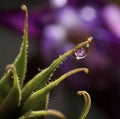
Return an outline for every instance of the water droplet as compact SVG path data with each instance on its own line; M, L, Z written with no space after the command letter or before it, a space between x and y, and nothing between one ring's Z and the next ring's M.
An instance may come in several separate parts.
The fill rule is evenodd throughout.
M87 45L82 47L74 52L73 54L77 61L78 60L85 58L87 55L89 44L87 44Z

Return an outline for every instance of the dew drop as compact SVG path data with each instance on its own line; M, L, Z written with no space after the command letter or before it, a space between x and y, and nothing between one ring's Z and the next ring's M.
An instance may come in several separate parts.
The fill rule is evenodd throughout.
M78 60L85 58L87 55L89 44L87 44L87 45L82 47L74 52L73 55L77 61Z

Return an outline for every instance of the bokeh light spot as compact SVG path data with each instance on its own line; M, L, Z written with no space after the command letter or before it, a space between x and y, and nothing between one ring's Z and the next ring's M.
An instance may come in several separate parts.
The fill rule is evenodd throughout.
M51 6L55 8L59 8L63 7L67 4L67 0L50 0L50 2Z
M89 6L87 6L83 7L80 11L80 16L82 20L83 18L83 20L88 22L93 21L96 17L96 12L94 8Z
M53 25L46 26L44 29L44 36L45 38L54 40L59 43L60 42L62 42L66 37L66 32L64 28L60 25L56 24L51 24Z

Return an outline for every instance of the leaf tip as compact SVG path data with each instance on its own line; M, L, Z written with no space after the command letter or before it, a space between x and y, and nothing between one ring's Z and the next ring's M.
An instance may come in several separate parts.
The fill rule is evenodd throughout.
M27 11L27 6L23 4L21 7L21 8L23 11Z
M87 41L90 42L94 39L93 38L91 35L90 37L88 37Z
M59 111L50 109L48 110L47 111L48 115L53 115L62 119L66 119L66 116L62 113Z
M91 102L91 98L89 94L88 92L87 94L87 92L83 90L84 91L78 91L77 94L81 96L82 94L84 98L85 103L84 106L84 107L82 111L82 113L79 118L80 119L85 119L88 114L89 110L90 112Z
M88 68L84 68L84 71L87 75L89 72Z
M13 70L11 71L15 73L16 71L16 69L13 64L10 64L6 66L5 70L5 74L6 74L10 71L8 70Z

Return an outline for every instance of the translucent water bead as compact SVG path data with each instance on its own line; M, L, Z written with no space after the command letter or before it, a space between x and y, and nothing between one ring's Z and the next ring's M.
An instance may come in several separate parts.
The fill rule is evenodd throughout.
M87 44L87 45L82 47L74 52L73 55L77 61L78 60L85 58L87 55L88 50L89 46L89 44Z

